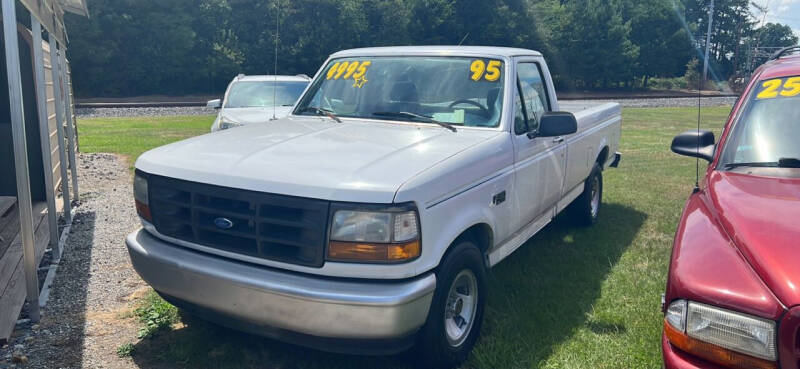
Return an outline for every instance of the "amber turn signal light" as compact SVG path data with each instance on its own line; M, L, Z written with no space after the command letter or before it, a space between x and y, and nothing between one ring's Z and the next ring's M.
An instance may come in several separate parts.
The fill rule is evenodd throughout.
M327 260L334 261L342 261L346 262L350 261L363 262L391 263L404 262L417 258L420 254L421 249L419 240L415 240L407 243L391 244L382 244L368 243L331 241L328 250L328 256Z
M148 205L145 204L137 200L135 200L135 204L138 215L149 222L152 222L152 215Z
M683 351L714 363L732 368L749 369L777 369L776 362L765 360L747 355L728 350L719 346L705 342L692 338L677 330L665 320L664 323L664 332L670 344Z

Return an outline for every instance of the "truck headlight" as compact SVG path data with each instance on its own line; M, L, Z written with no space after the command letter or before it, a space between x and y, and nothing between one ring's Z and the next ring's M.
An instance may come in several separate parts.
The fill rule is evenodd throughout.
M777 353L776 348L776 322L691 301L676 300L669 305L665 318L665 332L671 344L685 351L716 363L737 368L776 368Z
M409 261L418 257L421 251L417 211L377 211L339 210L334 213L331 225L331 233L327 260L336 261L393 263Z
M665 319L669 323L674 327L683 333L685 330L686 314L686 310L687 302L684 300L678 300L672 303L671 303L667 310Z
M152 223L152 215L149 206L149 201L148 184L147 180L141 172L136 171L134 178L134 197L136 209L139 216Z

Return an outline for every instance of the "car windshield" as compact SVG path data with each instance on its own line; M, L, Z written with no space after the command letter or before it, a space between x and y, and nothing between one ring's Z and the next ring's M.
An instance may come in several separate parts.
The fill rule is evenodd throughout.
M326 111L341 117L420 122L438 122L452 125L482 127L498 127L501 117L505 70L503 61L488 58L399 56L395 57L360 57L335 59L330 61L295 108L295 114L318 115L320 111Z
M269 107L276 106L292 106L301 95L308 83L299 81L295 82L251 81L239 81L232 85L226 101L225 108Z
M751 95L725 146L720 162L723 167L749 166L776 167L796 167L797 159L800 159L800 77L787 77L758 82L757 88Z

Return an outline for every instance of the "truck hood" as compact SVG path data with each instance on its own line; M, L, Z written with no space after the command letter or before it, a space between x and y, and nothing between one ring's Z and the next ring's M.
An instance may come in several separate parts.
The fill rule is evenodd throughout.
M292 107L287 107L279 106L274 108L270 107L230 108L225 108L221 113L222 116L241 124L262 123L269 121L274 115L278 118L282 118L287 116L292 112Z
M800 217L800 178L784 178L715 171L709 179L709 193L725 230L755 271L785 306L792 306L800 304L800 231L798 224Z
M453 132L438 126L394 123L345 119L342 124L325 117L302 117L292 116L262 124L251 125L196 137L154 149L141 155L136 163L136 168L148 173L191 181L249 190L339 201L379 203L392 203L399 187L413 176L470 147L499 134L499 131L464 129Z

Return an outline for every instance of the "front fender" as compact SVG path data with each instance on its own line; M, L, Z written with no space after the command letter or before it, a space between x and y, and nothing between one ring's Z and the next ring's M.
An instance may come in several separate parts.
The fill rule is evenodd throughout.
M483 224L487 225L491 231L490 240L502 239L504 233L510 232L510 216L512 212L512 201L508 200L497 205L490 205L493 194L505 190L510 198L512 192L513 176L510 172L499 176L446 201L424 209L420 209L420 215L422 223L423 258L426 268L434 268L439 265L444 255L456 239L467 230L476 225ZM484 245L486 251L491 249L493 245Z
M675 238L671 260L665 300L667 304L673 300L681 298L705 303L770 319L777 320L785 310L783 306L755 272L732 242L715 217L712 205L704 192L698 192L690 197L682 215Z
M441 237L441 245L446 246L438 248L436 265L438 265L451 246L453 246L456 240L467 230L480 225L486 225L490 233L488 239L494 240L495 219L492 216L486 209L471 209L470 212L459 215L458 219L453 219L453 226L448 229ZM484 245L484 252L492 249L493 245Z
M402 185L396 193L394 202L399 203L413 201L418 205L420 214L422 238L422 253L419 272L424 272L437 266L453 241L466 230L477 224L486 224L491 228L494 240L503 239L511 233L514 208L513 167L514 163L513 148L510 137L507 133L499 133L484 141L457 154L420 173ZM494 205L494 196L505 191L506 200ZM489 249L494 245L483 245Z

